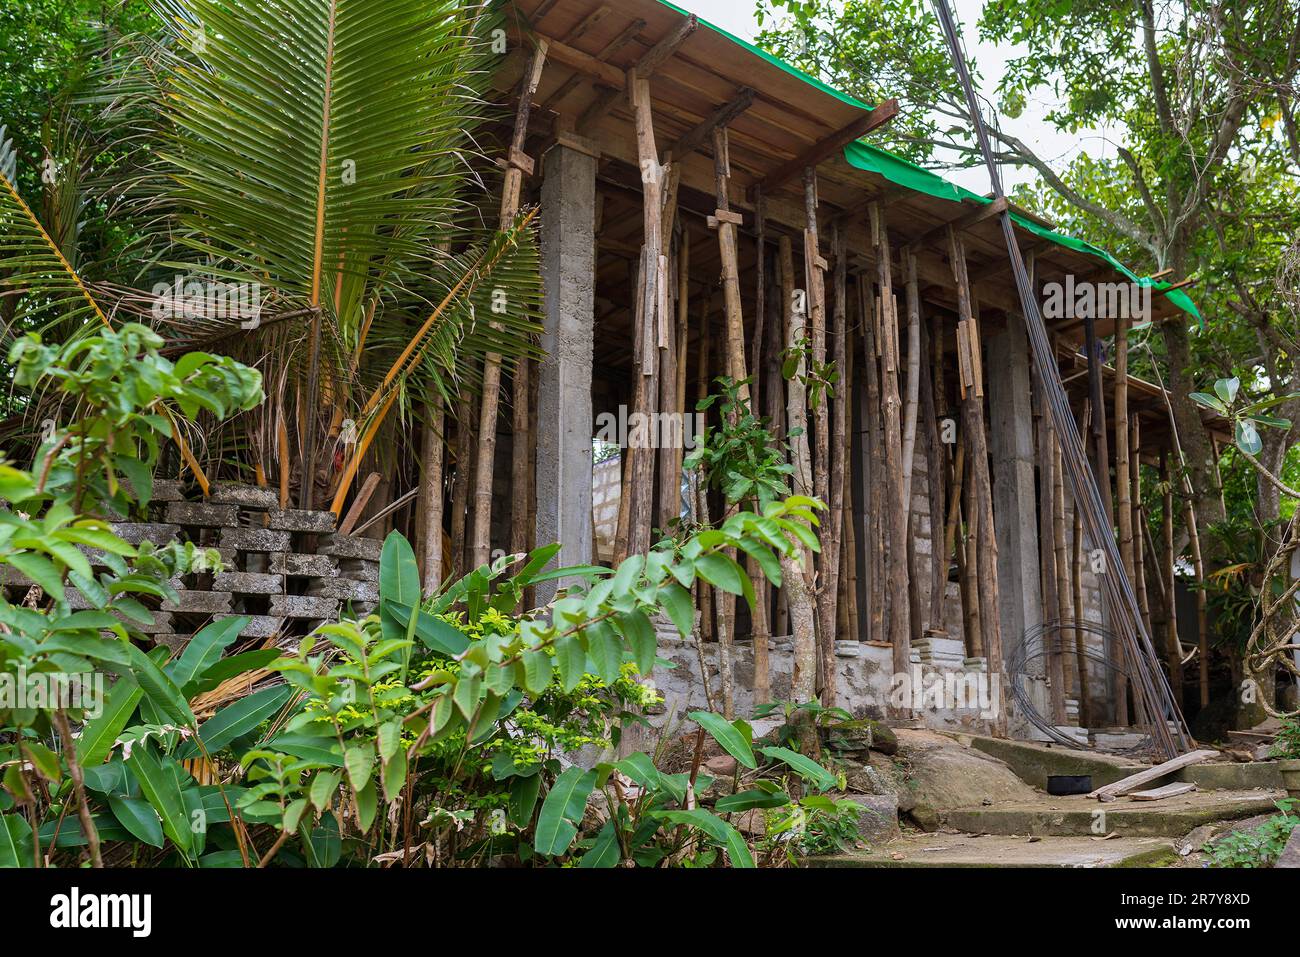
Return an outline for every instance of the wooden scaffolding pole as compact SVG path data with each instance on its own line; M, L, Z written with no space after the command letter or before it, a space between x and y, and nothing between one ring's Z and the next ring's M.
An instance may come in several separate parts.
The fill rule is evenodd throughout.
M1114 392L1115 474L1120 554L1128 580L1136 585L1136 570L1133 529L1133 508L1130 469L1130 438L1128 404L1128 320L1123 316L1116 318L1115 353L1116 374ZM1128 688L1123 649L1116 647L1121 666L1116 672L1116 691L1117 719L1120 726L1125 728L1129 723Z
M474 509L472 564L477 567L489 563L491 552L491 523L497 423L499 414L501 375L501 356L490 352L485 358L484 364L479 422L479 439L473 497ZM536 94L546 60L548 45L546 39L539 39L521 87L503 186L500 216L500 230L510 229L519 212L524 175L532 170L533 162L524 152L533 98Z
M891 260L892 256L884 210L878 202L870 206L870 227L878 273L881 344L881 395L883 414L886 499L885 504L889 546L886 558L889 601L889 630L895 675L909 673L912 630L910 609L908 552L907 548L909 504L903 461L902 411L899 384L899 356L897 300L893 292Z
M963 241L956 231L948 228L950 259L957 287L959 311L966 326L972 377L971 388L966 390L962 410L973 493L973 505L978 513L978 587L980 607L980 631L987 655L989 675L1002 674L1005 667L999 612L1000 605L997 563L998 547L994 529L989 457L984 415L979 320L971 295ZM999 681L993 731L998 737L1006 734L1003 682Z

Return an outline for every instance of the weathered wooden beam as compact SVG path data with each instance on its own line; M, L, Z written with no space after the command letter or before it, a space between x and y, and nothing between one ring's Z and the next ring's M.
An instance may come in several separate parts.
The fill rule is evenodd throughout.
M939 224L908 243L906 248L913 252L926 247L932 242L945 236L949 227L959 231L963 231L999 215L1007 209L1007 199L999 198L988 204L978 206L951 221Z
M690 14L677 25L672 32L662 39L639 60L635 68L636 78L641 79L648 79L665 63L675 55L682 45L698 28L698 19L695 14Z
M895 118L898 113L898 101L890 98L872 110L865 112L851 123L827 137L799 156L791 160L769 175L754 189L768 195L802 173L806 168L815 167L848 144L857 140ZM751 197L757 194L751 189Z
M603 61L609 56L617 52L635 39L647 26L645 19L636 19L629 24L616 37L597 52L596 59ZM582 74L577 73L564 81L560 87L545 100L543 109L552 109L570 93L582 84L584 78ZM566 42L571 43L585 32L581 25L566 37ZM600 10L608 10L605 6Z
M686 156L692 153L711 138L713 131L718 128L727 126L738 116L745 112L753 104L756 93L752 88L745 87L738 94L736 98L719 108L676 141L669 150L675 162L679 162Z
M626 78L624 72L596 57L553 38L538 36L548 42L550 59L559 64L575 70L609 87L621 91L625 88Z
M1209 750L1197 750L1180 756L1093 791L1087 796L1105 802L1112 801L1121 796L1137 790L1147 784L1169 775L1183 768L1200 763L1214 756L1217 752Z

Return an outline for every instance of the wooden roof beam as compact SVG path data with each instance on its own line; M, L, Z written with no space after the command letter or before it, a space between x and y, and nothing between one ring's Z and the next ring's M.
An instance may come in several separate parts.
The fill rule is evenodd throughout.
M610 42L603 47L596 55L596 59L603 61L607 57L616 53L637 38L646 27L648 23L643 19L638 19L633 21ZM552 109L566 96L582 83L582 75L579 71L574 73L546 101L543 107L547 109Z
M802 174L805 169L815 167L844 147L894 119L898 113L898 101L891 98L873 109L864 113L850 124L827 137L802 154L770 174L751 191L751 201L758 191L767 196L792 179Z
M927 246L933 241L944 235L949 227L960 232L979 224L999 215L1009 207L1006 198L999 198L986 205L981 205L966 212L952 221L939 224L906 244L908 249L914 252Z
M679 161L686 156L692 153L711 137L715 128L727 126L738 116L744 113L753 104L756 94L752 88L744 87L735 99L721 107L686 133L671 146L669 150L675 161Z
M677 52L681 45L698 29L698 18L692 13L682 20L672 32L662 39L643 55L629 73L636 80L647 80ZM614 107L623 96L627 88L626 79L623 85L606 91L598 97L583 114L578 123L579 129L587 129L599 120Z

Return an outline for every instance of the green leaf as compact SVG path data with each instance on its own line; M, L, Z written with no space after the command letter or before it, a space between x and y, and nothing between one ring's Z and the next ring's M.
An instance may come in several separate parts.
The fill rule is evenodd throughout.
M380 558L379 583L381 599L408 608L418 607L422 599L419 569L412 546L401 533L394 531L389 534L384 542Z
M466 651L470 643L468 638L452 625L430 614L422 613L416 619L415 636L426 648L453 658L458 657ZM411 609L391 602L384 602L383 609L396 620L403 630L409 627Z
M267 748L295 756L303 760L338 768L344 768L344 759L338 743L334 738L298 733L290 733L276 737L267 743Z
M293 693L293 689L286 685L279 685L257 691L219 710L201 726L199 736L207 752L212 755L237 739L250 733L282 707ZM179 756L184 759L197 753L197 748L186 748Z
M570 767L559 775L543 803L535 834L534 849L541 855L558 856L566 853L577 833L577 826L585 810L587 798L595 787L598 774L593 770L584 770L578 767Z
M634 609L618 618L620 626L629 643L640 674L648 676L653 670L657 647L657 637L653 626L645 614L638 609Z
M408 763L407 753L405 749L399 749L393 757L384 763L382 777L383 790L387 800L394 801L400 793L406 782Z
M378 796L375 781L372 779L362 788L356 792L356 800L358 811L358 823L362 832L368 832L375 818L378 804Z
M611 820L606 822L597 836L591 848L587 850L580 860L578 867L583 868L597 868L604 869L617 867L621 860L621 851L614 822Z
M47 558L33 552L24 552L8 556L8 562L34 583L42 588L46 595L60 602L64 600L62 575L59 569Z
M586 631L588 643L588 655L596 674L607 684L612 684L619 676L623 658L623 645L606 622L594 622Z
M688 591L677 583L671 583L659 589L657 594L658 602L673 622L682 637L689 637L694 631L694 606Z
M733 868L754 868L754 863L748 847L740 833L731 825L706 810L700 809L656 812L656 817L697 829L727 849Z
M518 776L511 779L508 803L510 818L519 827L524 828L530 824L540 791L541 783L541 774L534 774L527 776Z
M135 746L126 762L139 784L142 792L161 819L164 833L179 849L188 854L192 846L192 837L176 772L177 765L170 761L162 762L155 754L150 744Z
M717 813L736 813L758 808L775 808L782 807L788 804L790 800L787 794L780 791L770 792L759 789L752 789L721 797L715 803L714 808Z
M236 617L217 620L209 624L193 636L180 657L165 670L179 688L184 689L221 658L223 650L236 640L240 633L252 619L248 617Z
M557 640L554 645L555 653L555 664L557 665L563 690L567 693L572 692L584 677L586 665L586 656L579 638L575 635L567 635Z
M192 728L195 724L195 718L184 696L176 686L143 651L131 644L123 644L130 659L131 673L139 684L148 699L160 713L176 724Z
M354 790L361 791L370 782L375 760L375 750L368 742L349 746L345 753L345 766L349 780Z
M31 861L30 856L24 853L21 848L20 841L15 837L15 833L29 827L22 818L14 814L0 815L0 868L18 868L27 866Z
M538 694L545 690L550 684L552 672L552 658L542 650L531 650L523 652L522 659L524 668L525 686L526 690L533 694Z
M154 808L145 800L108 795L107 802L116 819L136 838L151 846L162 848L164 841L164 836L161 822Z
M1216 393L1225 406L1230 406L1234 403L1240 388L1240 379L1236 377L1217 380L1214 387Z
M336 792L341 779L341 773L337 771L318 771L313 780L309 792L312 805L322 813L328 805L331 798Z
M23 752L30 760L36 773L45 780L56 784L62 780L63 773L59 757L50 748L36 742L29 741L22 745Z
M828 790L835 786L837 779L832 773L808 757L783 747L769 746L760 749L761 753L770 758L786 763L802 777L812 782L822 790Z
M744 595L747 579L739 565L723 554L715 552L700 556L695 563L698 572L706 581L728 593L738 596Z
M1235 438L1237 446L1244 452L1252 456L1258 456L1263 448L1263 443L1253 422L1246 420L1239 420L1236 424L1236 433Z
M745 733L749 726L740 721L733 723L716 714L703 711L689 712L688 717L700 725L733 757L747 768L756 769L758 765L752 751L750 735Z
M124 674L113 685L107 694L101 714L87 722L76 742L77 759L83 768L89 768L101 764L108 755L117 739L134 714L143 692L134 679Z

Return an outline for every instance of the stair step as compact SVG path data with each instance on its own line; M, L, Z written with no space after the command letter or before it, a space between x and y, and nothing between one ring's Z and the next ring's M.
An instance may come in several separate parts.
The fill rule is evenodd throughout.
M807 866L822 868L1017 868L1023 867L1068 868L1162 867L1178 861L1176 842L1169 838L1146 837L1115 838L1106 840L1090 837L1049 837L1032 842L1026 837L993 836L941 833L912 835L868 850L852 851L810 859Z
M1195 792L1154 802L1122 798L1114 802L1102 803L1084 796L1055 797L1033 802L1005 804L950 810L941 815L947 827L972 834L999 835L1092 837L1100 833L1113 833L1126 837L1179 837L1202 825L1224 820L1233 820L1271 812L1275 801L1286 796L1284 791L1276 790Z

